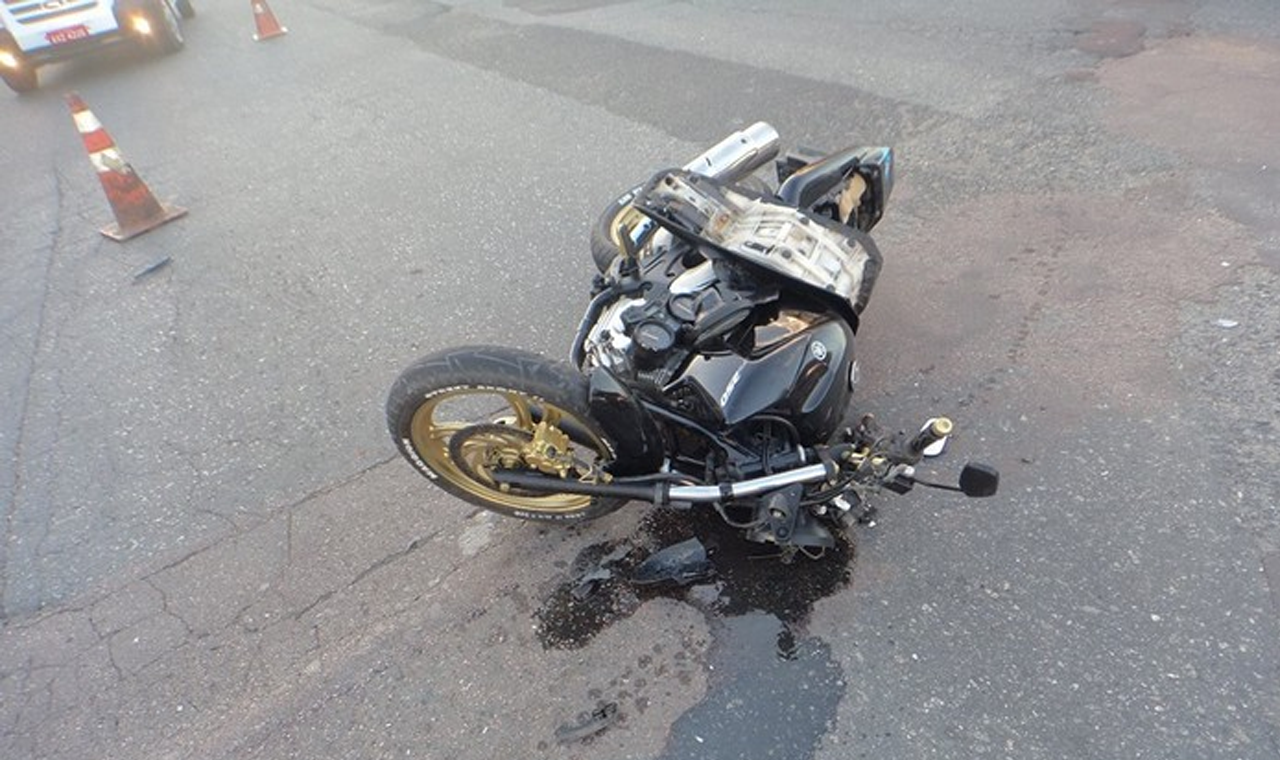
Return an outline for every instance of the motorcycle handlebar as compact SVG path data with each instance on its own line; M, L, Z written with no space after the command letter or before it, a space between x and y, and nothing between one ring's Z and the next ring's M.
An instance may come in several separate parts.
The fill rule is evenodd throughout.
M907 453L912 459L912 463L919 460L926 448L950 435L953 429L953 423L949 418L939 417L931 420L907 445Z

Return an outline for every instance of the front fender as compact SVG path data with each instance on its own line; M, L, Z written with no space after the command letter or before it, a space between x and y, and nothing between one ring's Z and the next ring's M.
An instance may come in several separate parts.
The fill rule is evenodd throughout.
M589 376L589 407L593 419L615 445L617 458L609 471L615 475L644 475L656 472L663 462L664 450L662 435L651 415L645 410L632 392L613 374L602 368L595 368Z

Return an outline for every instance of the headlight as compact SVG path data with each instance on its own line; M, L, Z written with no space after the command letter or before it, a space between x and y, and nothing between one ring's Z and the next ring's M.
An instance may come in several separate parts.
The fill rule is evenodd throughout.
M144 36L148 36L152 33L152 29L150 21L146 16L138 14L131 17L130 24L134 31Z
M6 50L0 50L0 66L11 69L16 70L20 67L17 57L12 53Z

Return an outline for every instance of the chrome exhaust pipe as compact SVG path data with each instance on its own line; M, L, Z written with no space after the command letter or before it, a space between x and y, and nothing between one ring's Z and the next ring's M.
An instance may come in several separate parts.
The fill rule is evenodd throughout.
M728 136L686 164L683 169L726 182L734 182L744 178L776 157L780 149L780 136L772 126L765 122L758 122Z

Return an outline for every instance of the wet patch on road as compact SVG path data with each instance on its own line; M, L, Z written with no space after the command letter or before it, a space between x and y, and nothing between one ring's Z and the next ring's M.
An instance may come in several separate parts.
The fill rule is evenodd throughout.
M848 585L853 548L843 536L821 557L811 558L801 554L784 563L776 547L752 543L712 513L659 510L649 514L633 538L587 546L568 568L568 579L556 587L535 615L539 640L549 649L580 649L609 626L634 614L647 600L665 598L691 605L706 615L713 638L703 664L709 681L706 696L673 724L662 759L666 760L713 756L811 756L836 719L837 708L845 690L844 675L826 643L805 634L804 626L814 603ZM636 583L636 570L657 552L693 539L706 551L689 554L693 563L710 562L710 574L699 568L680 579L690 582ZM619 696L621 722L632 708L643 712L645 705Z
M791 626L764 612L751 612L727 619L712 629L715 637L711 652L708 691L706 697L676 721L660 760L700 760L711 757L766 757L811 758L823 736L831 730L846 686L840 665L833 660L828 645L815 637L795 636ZM770 656L769 648L786 642L787 656Z
M559 585L534 615L537 625L537 636L545 648L574 649L584 646L606 627L633 614L641 604L640 594L625 580L638 564L643 551L629 542L593 544L582 550L569 569L569 580Z
M618 542L594 544L583 549L568 570L568 579L556 588L535 615L540 640L547 648L572 649L584 646L605 627L634 613L645 600L664 597L686 602L716 617L732 617L760 611L773 616L789 628L802 624L815 602L843 588L849 581L853 548L842 535L835 546L817 559L798 553L791 562L783 562L775 546L751 543L713 513L658 510L648 515L636 537ZM631 580L636 569L657 551L693 537L703 544L714 573L704 581L685 586L674 583L639 585ZM779 644L780 655L788 647Z

